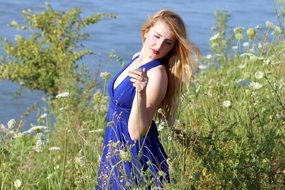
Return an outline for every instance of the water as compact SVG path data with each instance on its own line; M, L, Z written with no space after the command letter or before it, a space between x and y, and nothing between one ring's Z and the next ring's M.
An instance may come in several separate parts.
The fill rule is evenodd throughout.
M211 27L214 27L215 19L214 13L219 9L228 10L231 15L229 26L233 28L237 26L248 27L254 27L258 25L264 26L267 20L277 24L274 0L252 0L248 1L228 0L193 0L189 1L183 0L168 1L162 0L153 1L117 0L75 0L71 1L67 0L50 0L49 2L54 9L63 11L75 7L79 7L83 10L82 18L98 12L109 13L114 13L118 15L118 19L108 19L104 20L98 24L88 27L86 31L91 34L89 40L84 43L87 47L93 50L97 54L93 57L89 57L86 59L90 68L91 73L95 74L98 69L111 72L112 73L117 72L120 66L115 64L110 64L98 60L104 60L107 56L108 52L113 49L127 61L132 55L132 54L139 50L141 45L140 32L141 25L148 16L162 8L174 10L182 16L187 26L190 39L199 46L203 54L209 53L208 40L212 35ZM5 123L12 118L19 119L27 109L30 106L34 103L43 103L42 98L44 96L41 92L24 89L21 96L16 96L15 92L20 87L16 84L6 81L0 81L0 123ZM12 0L8 1L0 0L0 38L5 37L12 40L17 33L14 29L7 26L10 21L15 20L22 22L21 11L28 8L34 11L44 10L45 5L43 0ZM27 119L26 124L35 123L37 111L34 111ZM0 48L0 54L4 53Z

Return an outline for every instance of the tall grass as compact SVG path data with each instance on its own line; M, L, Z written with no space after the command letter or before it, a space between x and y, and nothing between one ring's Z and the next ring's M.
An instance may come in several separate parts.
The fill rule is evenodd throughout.
M158 127L161 140L169 156L168 162L170 167L171 183L165 185L165 189L285 189L285 81L284 77L285 69L285 51L284 35L279 27L268 21L264 27L259 26L247 29L238 27L231 31L226 26L227 18L227 14L222 12L215 27L214 34L210 41L212 52L200 60L200 70L195 76L192 84L185 92L181 98L181 102L174 125L169 127L164 121ZM94 91L96 86L89 77L81 81L88 81L79 87L74 85L65 92L57 95L53 98L47 98L49 107L47 112L39 114L39 125L33 127L27 131L17 129L21 122L12 120L1 126L0 163L0 190L14 189L93 189L96 184L97 171L101 153L104 130L106 124L105 119L108 103L108 99L104 91ZM101 77L107 81L111 75L102 72ZM57 116L54 123L49 122L52 116Z

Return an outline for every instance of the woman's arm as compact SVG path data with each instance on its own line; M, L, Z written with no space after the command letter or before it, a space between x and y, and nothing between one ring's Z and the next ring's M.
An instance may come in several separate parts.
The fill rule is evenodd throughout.
M128 123L128 129L130 136L132 140L137 140L146 134L151 124L154 115L164 97L166 93L168 80L166 71L165 67L161 65L151 69L147 72L148 82L138 80L143 78L146 73L145 71L131 71L129 75L133 84L136 88L136 93L134 98L130 115Z

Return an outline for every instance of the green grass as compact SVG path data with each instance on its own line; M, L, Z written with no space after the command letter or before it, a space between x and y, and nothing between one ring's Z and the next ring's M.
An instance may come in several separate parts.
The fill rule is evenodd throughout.
M216 49L212 49L212 54L202 58L200 62L206 65L208 69L203 69L196 73L191 84L184 92L174 125L166 127L162 122L159 126L160 138L169 156L169 162L171 177L171 183L165 185L165 189L285 189L285 65L285 46L283 34L278 32L277 26L270 25L260 31L262 37L249 40L249 46L241 47L242 42L233 40L229 43L227 37L233 34L223 36L211 42L213 48L219 48L219 44L227 44L227 51ZM76 189L80 190L93 189L96 184L97 171L101 154L108 100L104 92L94 92L94 85L89 78L84 87L71 89L67 96L49 100L47 114L43 118L39 117L39 124L48 128L34 128L27 133L23 133L19 129L21 121L9 126L3 125L1 134L0 155L0 190L17 189ZM231 49L231 44L239 44L238 51ZM52 116L56 116L55 123L48 122Z

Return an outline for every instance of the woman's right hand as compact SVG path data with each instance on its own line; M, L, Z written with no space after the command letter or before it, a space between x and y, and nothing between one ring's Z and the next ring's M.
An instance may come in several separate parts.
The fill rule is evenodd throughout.
M130 71L129 70L129 74L128 74L131 79L130 80L132 83L133 81L133 86L135 87L137 92L141 93L145 91L148 81L148 79L147 72L145 68L138 68L138 69Z

